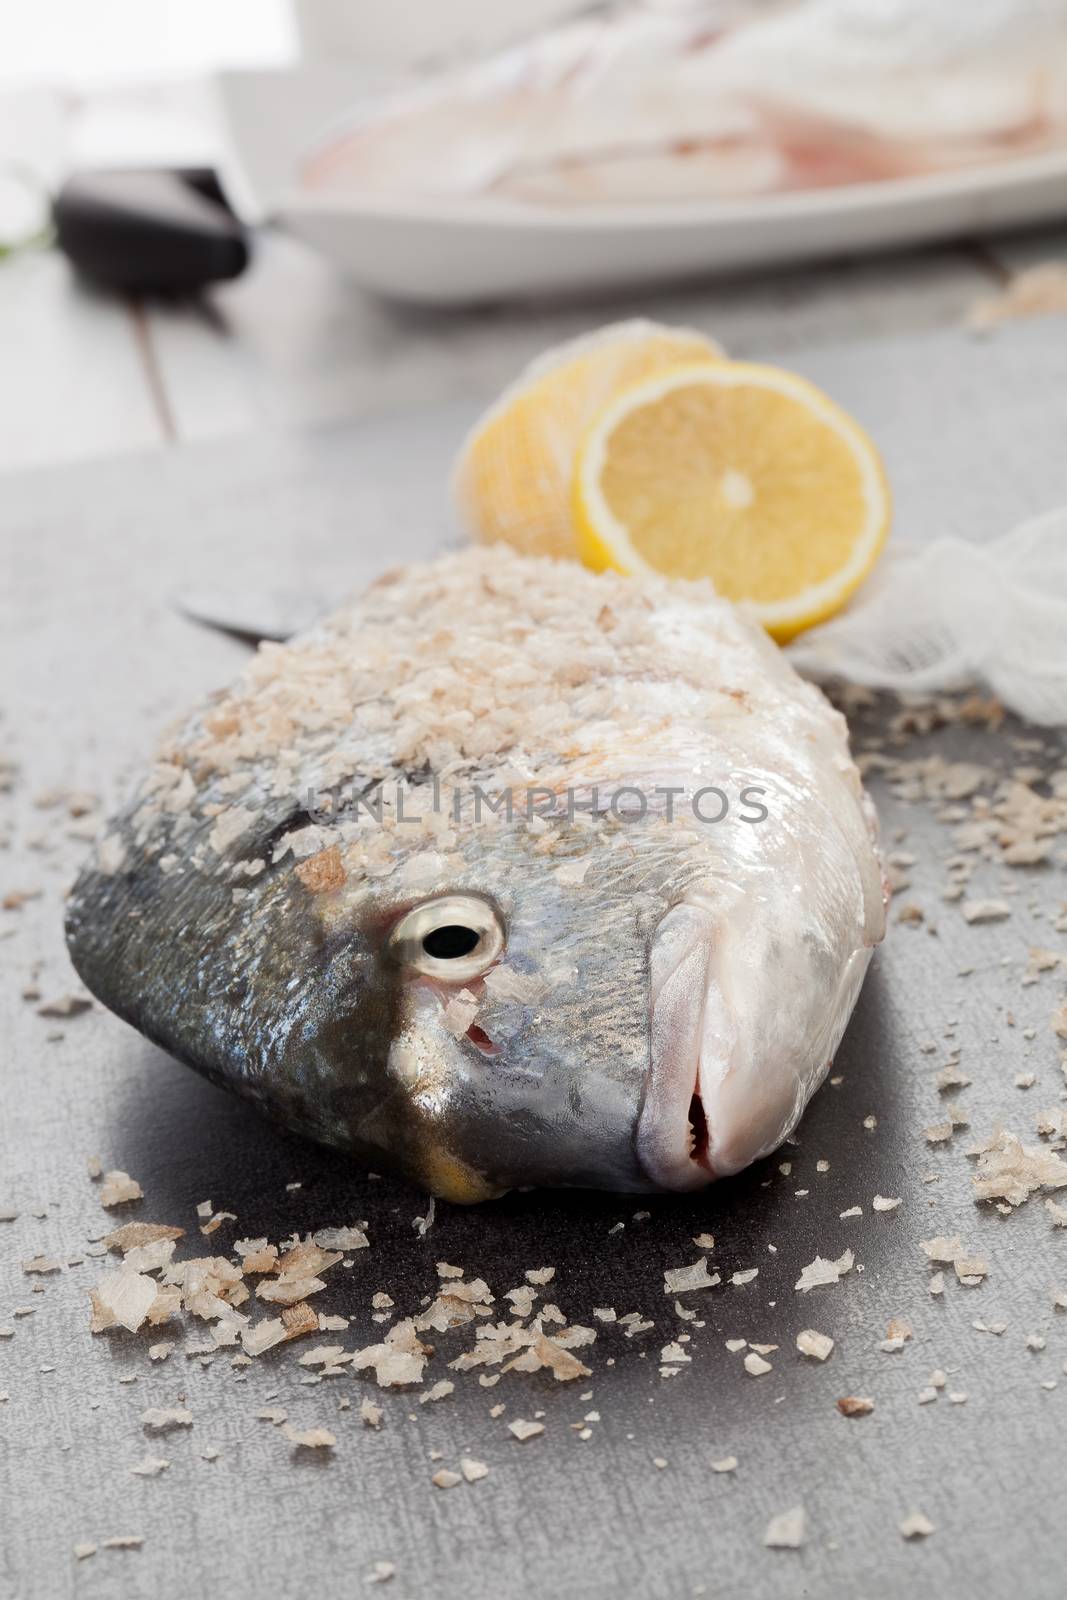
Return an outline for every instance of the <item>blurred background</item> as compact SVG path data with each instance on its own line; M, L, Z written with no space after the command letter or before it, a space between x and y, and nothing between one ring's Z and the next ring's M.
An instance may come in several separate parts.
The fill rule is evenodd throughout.
M6 3L0 24L0 340L9 380L0 396L0 471L493 394L542 349L606 320L638 314L695 325L739 355L788 360L792 348L989 321L988 303L1014 294L1008 313L1057 310L1064 303L1059 219L1067 213L1067 161L1061 136L1067 42L1062 0L929 0L662 0L593 6L560 0L160 0L40 0L31 8ZM369 139L350 136L361 114L414 86L416 116L382 120Z

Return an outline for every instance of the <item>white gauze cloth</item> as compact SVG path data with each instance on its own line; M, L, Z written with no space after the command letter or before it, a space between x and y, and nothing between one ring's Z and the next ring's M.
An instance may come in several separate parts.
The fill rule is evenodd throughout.
M845 612L802 635L786 651L800 673L818 680L838 678L872 688L924 692L958 689L982 682L1005 706L1033 724L1067 725L1067 506L1026 522L1006 535L982 545L947 536L924 546L892 543L879 566Z

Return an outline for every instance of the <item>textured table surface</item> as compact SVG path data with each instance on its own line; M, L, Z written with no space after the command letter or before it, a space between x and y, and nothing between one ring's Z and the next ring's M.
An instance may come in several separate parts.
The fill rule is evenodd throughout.
M961 327L975 302L996 292L1014 271L1065 253L1063 224L1029 233L735 277L596 300L435 310L394 305L358 289L298 241L269 231L258 237L250 271L197 300L130 302L100 293L76 278L56 252L34 252L0 262L0 343L12 381L0 388L0 472L213 439L245 437L270 427L303 426L376 416L389 409L474 398L498 390L541 350L608 320L642 315L703 328L739 358L783 360L797 349Z
M1063 1079L1050 1017L1064 995L1063 968L1021 985L1030 945L1066 951L1063 861L1014 872L979 861L972 891L1007 899L1009 919L972 928L942 895L952 834L940 804L894 797L885 776L873 780L889 847L916 858L900 901L921 906L924 923L893 922L833 1071L790 1146L739 1179L687 1200L530 1192L472 1211L441 1205L425 1238L412 1227L425 1198L277 1131L99 1011L46 1020L21 990L35 984L46 1001L73 988L60 937L63 889L85 847L60 791L92 790L110 804L164 722L241 665L243 649L182 619L168 597L185 584L303 586L333 595L402 556L438 548L449 535L438 486L468 413L462 407L397 420L197 446L7 479L0 516L5 757L18 767L0 801L0 895L41 892L0 916L0 1204L19 1213L0 1230L0 1418L0 1596L9 1599L359 1594L376 1561L396 1566L384 1591L400 1600L620 1596L877 1600L1015 1590L1033 1600L1062 1596L1067 1323L1049 1293L1067 1287L1067 1230L1056 1230L1039 1194L1009 1216L974 1203L966 1143L1001 1123L1034 1144L1037 1111L1062 1104ZM366 1219L371 1246L331 1274L320 1308L353 1319L339 1343L372 1342L371 1295L385 1289L405 1315L436 1289L436 1261L459 1263L501 1297L532 1267L557 1268L546 1297L598 1332L585 1380L512 1372L487 1391L467 1372L451 1396L428 1406L348 1375L305 1386L296 1343L258 1359L242 1378L224 1351L207 1367L181 1349L153 1364L146 1347L170 1333L89 1335L87 1290L108 1264L85 1254L87 1242L128 1217L185 1226L189 1252ZM1053 323L1009 331L982 345L957 335L792 353L791 358L873 428L889 459L903 533L988 536L1067 497L1067 350ZM996 773L1067 765L1057 739L1005 724L998 730L951 726L891 747L892 757L967 758ZM931 1295L920 1239L957 1232L990 1266L985 1285ZM662 1271L697 1259L692 1235L711 1232L721 1286L685 1298L697 1321L679 1318ZM956 1094L972 1125L936 1147L922 1133L945 1115L934 1077L956 1044L971 1085ZM139 1179L146 1198L121 1213L103 1211L85 1165L93 1154ZM333 1452L296 1450L257 1412L269 1404L338 1435ZM802 1295L793 1288L804 1265L850 1247L857 1265L840 1283ZM767 1519L800 1503L807 1510L808 1542L798 1551L763 1548ZM139 1414L186 1401L194 1425L157 1439L144 1433ZM429 1479L464 1454L488 1463L488 1478L441 1492ZM655 1327L632 1338L592 1317L594 1306L641 1312ZM767 1375L750 1378L732 1339L776 1346ZM236 1213L209 1245L197 1236L197 1203ZM426 1381L442 1377L471 1330L441 1336ZM824 1366L796 1354L803 1327L837 1340ZM659 1350L682 1333L692 1360L662 1379ZM76 1560L72 1547L127 1534L145 1543ZM20 1266L40 1252L81 1263L37 1279ZM896 1354L879 1349L891 1317L907 1318L914 1335ZM932 1537L905 1543L898 1523L919 1509L936 1525ZM846 1420L834 1403L848 1394L873 1397L874 1414ZM544 1434L520 1444L505 1424L543 1412ZM357 1405L369 1393L384 1406L381 1431L361 1426ZM129 1471L148 1453L171 1461L154 1480ZM936 1368L948 1376L936 1402L916 1403ZM888 731L880 712L858 729L861 744ZM901 1199L896 1210L873 1212L874 1195Z

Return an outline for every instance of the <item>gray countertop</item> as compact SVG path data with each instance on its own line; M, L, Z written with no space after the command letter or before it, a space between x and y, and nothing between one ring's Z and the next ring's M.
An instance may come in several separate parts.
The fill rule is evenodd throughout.
M0 1393L0 1595L11 1600L125 1596L357 1594L376 1560L396 1564L385 1592L401 1600L694 1595L869 1600L1016 1590L1031 1600L1061 1596L1067 1323L1049 1293L1067 1287L1067 1230L1056 1230L1039 1194L1009 1216L975 1203L965 1144L1001 1124L1036 1144L1035 1115L1065 1093L1050 1016L1064 996L1063 969L1021 985L1031 945L1065 951L1063 858L1026 871L978 863L974 891L1008 897L1008 920L972 928L943 896L952 833L935 802L910 800L877 771L872 779L888 847L917 857L901 900L921 906L924 923L892 923L833 1071L790 1146L740 1177L690 1199L529 1192L469 1211L441 1204L425 1238L412 1227L425 1198L274 1129L97 1009L63 1021L44 1019L20 991L34 981L46 999L73 987L61 940L62 893L84 847L65 801L42 806L49 790L92 790L110 804L164 722L240 666L243 649L182 619L168 597L187 583L346 589L393 560L438 548L449 534L438 487L469 406L404 418L200 445L6 480L0 522L6 572L0 626L5 704L0 749L18 768L0 803L0 893L41 892L0 916L0 1204L19 1211L0 1233ZM225 1351L206 1367L177 1350L153 1364L146 1346L173 1333L90 1336L87 1291L107 1265L91 1257L37 1280L20 1266L41 1251L65 1261L127 1217L184 1225L197 1253L197 1203L236 1213L214 1242L367 1220L371 1247L331 1274L319 1307L353 1319L338 1343L371 1343L370 1296L385 1289L405 1315L436 1289L435 1261L460 1263L501 1297L532 1267L556 1266L548 1297L599 1335L583 1354L592 1376L572 1384L514 1371L489 1390L460 1373L452 1396L428 1406L348 1375L305 1387L297 1343L258 1359L242 1378ZM886 449L902 533L993 535L1028 513L1067 501L1067 355L1057 323L1010 330L983 344L956 334L791 352L789 360L858 414ZM897 742L884 706L856 725L860 748L889 737L892 756L974 760L994 774L1066 765L1058 735L955 724ZM956 1233L990 1265L984 1285L931 1295L920 1239ZM722 1286L686 1298L698 1321L682 1322L663 1290L663 1270L694 1260L697 1233L713 1232ZM933 1146L922 1131L945 1115L934 1077L956 1044L971 1085L957 1093L972 1126ZM121 1213L103 1211L85 1165L93 1154L139 1179L146 1198ZM334 1451L296 1451L257 1410L284 1406L292 1423L335 1430ZM809 1536L801 1551L764 1549L767 1519L801 1502ZM850 1247L857 1265L839 1284L798 1295L800 1268ZM186 1400L194 1426L155 1439L141 1429L140 1412ZM441 1492L429 1479L467 1454L490 1465L485 1480ZM748 1377L730 1339L777 1345L768 1375ZM837 1341L823 1366L796 1354L796 1332L812 1326ZM655 1322L633 1339L591 1315L605 1305ZM144 1546L74 1559L74 1544L140 1535ZM659 1349L685 1332L692 1360L663 1379ZM470 1341L462 1330L439 1339L428 1382ZM914 1335L896 1354L878 1348L891 1317L908 1320ZM913 1509L927 1513L936 1533L907 1543L898 1524ZM874 1414L846 1420L834 1403L848 1394L873 1397ZM380 1432L361 1426L357 1405L370 1393L386 1412ZM545 1433L520 1444L505 1424L538 1413ZM171 1461L158 1479L130 1475L146 1453ZM938 1367L948 1381L933 1404L916 1401ZM901 1199L896 1210L873 1212L875 1194ZM737 1470L716 1475L709 1463L731 1454ZM731 1285L730 1274L757 1266L755 1280Z

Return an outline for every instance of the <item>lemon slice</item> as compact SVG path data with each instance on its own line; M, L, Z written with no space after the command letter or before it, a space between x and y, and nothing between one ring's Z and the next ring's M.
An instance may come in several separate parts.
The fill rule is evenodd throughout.
M487 542L504 541L522 553L578 557L571 502L574 467L581 441L598 414L623 390L670 367L724 359L720 347L700 332L640 320L615 324L557 347L536 360L475 425L461 451L453 475L453 494L462 520L474 538Z
M718 593L747 606L780 642L837 611L870 571L887 536L891 512L889 490L878 452L861 428L812 384L778 368L747 363L723 362L668 370L621 393L590 428L579 455L572 492L581 558L593 568L711 579Z

